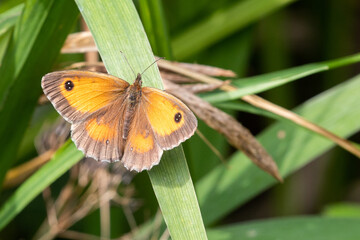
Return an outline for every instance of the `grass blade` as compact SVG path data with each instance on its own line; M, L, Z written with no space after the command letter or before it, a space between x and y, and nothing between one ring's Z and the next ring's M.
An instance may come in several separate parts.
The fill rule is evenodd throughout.
M262 92L285 84L317 73L326 71L340 67L360 62L360 54L353 55L341 58L323 62L308 64L284 70L274 72L253 77L246 78L232 81L232 84L238 88L237 90L228 92L223 92L211 94L204 96L204 99L212 103L216 103L226 101L237 99L243 96Z
M170 42L166 23L163 9L161 0L140 0L140 12L143 23L151 44L154 53L160 57L164 57L168 59L172 59L172 54L170 46Z
M346 202L339 202L341 203L336 203L326 206L322 214L325 216L330 217L353 217L360 218L360 204L356 203Z
M12 29L21 13L24 7L23 3L18 5L0 14L0 66L2 61L2 60L12 33Z
M199 201L203 215L204 223L208 225L218 220L235 208L241 205L251 198L275 184L275 181L264 173L260 171L246 159L245 155L238 152L231 157L227 167L221 165L215 169L197 183L196 186ZM286 121L281 121L263 132L258 138L261 143L277 163L282 176L286 176L308 163L316 157L333 147L334 143L326 139ZM360 117L360 110L357 106L358 100L358 93L360 90L360 75L310 100L295 110L299 114L309 120L343 137L347 137L359 130L358 120ZM278 132L286 134L284 138L278 138Z
M2 182L6 171L14 161L20 142L27 127L41 91L40 84L41 77L50 70L68 33L71 29L78 15L76 5L70 0L58 1L38 0L40 1L28 0L24 10L23 15L19 18L15 28L13 37L10 39L9 46L5 55L0 70L1 79L0 84L0 118L1 120L0 133L1 138L0 143L0 183Z
M112 74L118 76L124 79L133 81L135 77L127 65L120 53L121 50L125 53L130 64L134 68L136 72L140 72L148 66L154 61L154 57L137 13L135 8L130 0L100 2L96 1L76 0L81 12L93 35L98 48L107 69ZM188 172L185 158L182 152L182 148L180 147L165 153L159 165L148 172L156 195L166 223L173 239L206 239L206 235L196 197L189 172ZM157 68L151 66L144 76L143 81L144 85L162 88L162 82Z
M192 27L174 39L172 43L173 54L177 60L182 60L202 50L207 48L211 45L230 35L236 31L247 26L274 11L294 1L295 0L281 0L283 1L275 0L245 0L236 3L224 10L220 11Z
M62 175L68 170L84 156L82 154L69 140L63 147L59 149L53 159L46 164L34 174L16 190L14 194L10 197L2 207L0 211L0 229L2 229L37 196L47 187Z
M14 26L24 7L23 3L18 5L0 14L0 35L2 35L4 33L10 28Z
M303 240L301 239L324 240L322 239L331 240L346 239L351 240L360 239L360 228L359 230L360 219L352 218L335 218L313 217L297 217L295 218L290 218L274 219L262 221L256 221L249 223L222 227L215 229L209 231L209 239L223 240L240 239L244 240L248 239L255 240L280 239Z

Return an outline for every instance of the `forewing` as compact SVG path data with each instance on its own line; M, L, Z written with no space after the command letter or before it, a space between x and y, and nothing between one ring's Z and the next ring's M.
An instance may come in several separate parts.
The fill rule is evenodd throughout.
M57 111L68 121L72 123L83 120L100 110L107 107L112 104L122 96L129 85L126 81L110 75L86 71L68 70L70 71L60 71L47 74L42 78L42 87L45 94L54 106Z

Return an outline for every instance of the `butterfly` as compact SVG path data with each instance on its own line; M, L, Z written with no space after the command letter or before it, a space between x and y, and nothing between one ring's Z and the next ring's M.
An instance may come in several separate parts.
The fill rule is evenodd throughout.
M120 78L106 74L87 71L70 70L49 73L44 76L41 83L44 93L63 118L71 123L71 137L76 146L87 156L97 160L110 162L121 161L128 170L134 170L138 172L150 169L159 163L164 150L172 149L193 135L197 127L197 119L189 108L177 98L165 91L149 87L142 87L142 75L138 74L132 85Z

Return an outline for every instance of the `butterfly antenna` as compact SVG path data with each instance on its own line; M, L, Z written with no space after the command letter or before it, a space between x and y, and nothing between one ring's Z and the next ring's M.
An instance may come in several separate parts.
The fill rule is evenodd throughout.
M164 57L161 57L157 59L146 68L141 74L142 76L144 72L148 70L151 66L160 60L165 59Z
M130 64L125 54L121 51L120 52L123 56L128 65L136 77L136 74L134 70Z

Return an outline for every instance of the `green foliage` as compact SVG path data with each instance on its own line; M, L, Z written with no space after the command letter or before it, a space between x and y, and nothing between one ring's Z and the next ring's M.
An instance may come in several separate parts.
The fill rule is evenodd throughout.
M274 11L294 1L295 0L283 0L285 1L271 0L266 1L260 0L246 0L235 3L222 11L218 11L209 17L193 26L183 33L175 38L172 43L174 54L177 59L184 59L200 51L235 32L244 27Z
M68 33L72 29L74 22L77 17L77 10L70 0L65 1L28 1L22 15L17 21L12 38L11 38L0 69L1 80L0 83L0 115L1 121L0 134L1 138L0 143L1 147L0 156L0 181L1 183L8 168L13 164L22 138L33 112L40 94L41 93L39 81L44 74L50 70ZM5 24L4 28L9 28Z
M224 240L229 239L252 239L250 240L283 239L299 240L303 239L334 240L342 239L355 240L360 236L360 232L357 226L360 222L360 219L336 218L310 217L299 217L297 218L290 218L276 219L261 221L257 221L240 225L234 225L216 229L209 231L209 239Z
M235 80L232 82L238 89L234 91L228 92L223 92L203 97L207 102L215 103L237 99L241 98L242 96L259 93L285 84L320 72L331 70L331 69L358 62L360 61L360 53L355 55L342 58L321 63L308 64L303 66L296 67L284 70L274 72L267 74L252 77L248 78Z
M359 218L360 216L360 206L359 204L351 203L336 203L338 204L333 204L326 207L323 212L323 215L330 217L352 217Z
M196 187L205 224L208 225L213 223L229 212L261 192L273 185L275 181L265 173L258 170L242 153L239 152L231 157L227 165L218 167L208 174L197 183ZM258 139L269 152L272 157L277 160L280 172L282 176L287 176L303 166L329 149L334 146L334 143L307 130L297 127L287 121L280 121L274 124L259 135ZM357 108L357 96L356 92L360 91L360 77L358 76L308 101L304 104L298 107L295 111L307 119L341 136L346 137L351 135L358 131L359 126L356 120L360 117L360 109ZM338 125L340 121L345 125ZM348 108L342 108L345 104ZM343 112L340 116L339 111Z
M50 162L45 165L23 184L19 187L13 195L7 201L2 208L0 212L0 230L13 218L20 212L38 195L47 187L72 167L76 163L83 157L82 153L78 150L76 148L69 140L62 148L57 151L57 153Z

